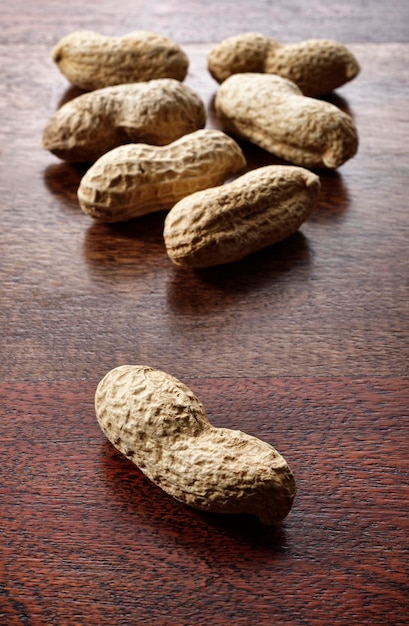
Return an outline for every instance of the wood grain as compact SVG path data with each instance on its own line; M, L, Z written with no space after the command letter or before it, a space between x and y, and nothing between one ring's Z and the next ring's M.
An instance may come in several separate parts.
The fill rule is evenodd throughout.
M39 4L27 6L26 0L16 0L12 4L3 2L2 11L2 38L6 43L41 44L53 45L57 39L71 31L81 29L94 30L110 36L113 32L122 34L135 30L152 30L166 34L184 43L206 43L247 31L265 32L283 42L319 37L335 38L348 43L361 42L407 42L407 27L409 19L409 8L405 0L391 0L387 3L381 3L377 0L334 0L329 4L327 0L295 0L285 3L274 3L267 0L256 0L250 3L239 0L210 1L204 4L201 0L191 0L188 6L179 0L162 0L158 2L149 2L145 0L122 0L120 7L107 0L91 0L84 6L83 0L72 0L68 7L60 1L44 0Z
M407 179L409 170L407 2L296 0L289 2L198 2L88 1L26 3L20 0L3 6L0 45L0 182L1 204L0 265L0 455L0 625L126 626L259 625L408 625L409 480L408 449L409 272ZM212 106L217 86L206 70L207 53L216 41L245 30L260 31L283 42L326 36L347 43L362 65L361 75L327 98L354 117L360 136L359 154L335 172L320 171L322 190L318 208L297 234L238 263L200 271L177 270L167 258L163 242L163 212L118 225L97 224L80 212L76 192L85 168L64 163L40 148L42 130L57 106L81 93L70 86L51 61L50 49L65 33L84 28L115 35L146 28L173 37L188 53L191 67L186 81L205 101L209 127L220 127ZM292 511L281 528L263 527L251 518L207 515L181 505L153 485L106 441L95 419L93 401L97 383L108 370L123 363L143 363L164 369L190 386L204 403L213 424L242 430L268 441L285 456L295 473L299 491ZM249 169L278 161L263 151L243 142Z
M192 337L198 351L190 357L188 374L230 376L232 367L244 375L399 374L407 372L408 345L402 337L408 322L407 204L403 188L408 164L407 144L400 139L408 133L404 115L399 114L408 85L407 45L353 46L364 68L363 76L344 88L343 96L356 120L361 142L359 154L336 172L321 172L322 192L317 211L296 236L282 245L265 250L239 263L209 271L188 272L176 269L166 256L162 233L164 214L158 214L118 226L97 225L79 211L76 190L84 170L59 161L39 147L42 127L64 90L64 80L46 68L45 48L37 50L35 77L42 85L36 88L38 115L30 115L31 96L19 97L20 109L12 110L13 92L7 98L6 126L2 129L3 225L8 240L3 259L3 332L1 340L5 380L31 377L75 379L99 374L121 362L149 362L166 370L171 364L177 377L186 373L186 355L191 353ZM188 48L200 73L193 71L189 81L211 109L215 85L204 73L205 49ZM251 167L275 161L265 152L243 145ZM20 56L19 66L24 68L28 80L30 71ZM36 87L29 83L25 93Z
M173 500L145 478L139 470L108 443L95 420L92 398L97 381L80 383L8 383L0 386L0 404L3 415L2 446L8 445L8 456L2 461L3 558L3 605L8 624L17 624L25 619L34 624L203 624L251 623L325 624L405 624L407 616L407 550L409 499L407 445L407 379L294 378L236 379L186 379L204 403L213 424L235 428L243 426L277 447L290 460L300 488L292 511L281 528L262 527L254 518L220 516L197 512Z

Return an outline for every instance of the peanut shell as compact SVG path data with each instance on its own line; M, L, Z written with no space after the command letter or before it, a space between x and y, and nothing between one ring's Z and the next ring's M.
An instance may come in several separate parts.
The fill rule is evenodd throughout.
M153 146L145 144L130 144L119 147L107 153L94 163L82 179L78 191L79 204L84 213L97 220L108 222L124 221L152 212L170 209L178 200L195 191L220 184L245 167L246 161L241 149L233 139L220 130L202 129L186 135L166 146Z
M263 524L279 524L290 511L296 492L294 477L285 459L268 443L240 431L214 427L209 423L202 404L188 387L167 373L143 365L123 365L108 372L98 385L95 396L96 416L102 430L111 443L128 458L154 483L177 500L197 509L210 512L234 514L243 513L256 515Z
M175 264L184 267L207 267L237 261L256 251L283 240L297 230L310 214L316 204L320 189L319 177L306 169L294 166L265 166L246 173L232 181L221 186L197 192L183 199L172 208L165 219L164 238L168 255Z
M52 57L62 73L72 84L84 90L89 91L119 84L141 82L163 78L171 78L182 81L187 73L189 62L187 56L177 43L169 38L149 31L136 31L120 37L108 37L92 31L76 31L65 36L57 43L52 52Z
M237 35L226 39L213 47L208 56L208 68L212 76L220 83L233 74L246 72L276 74L297 84L304 95L314 97L326 94L340 87L357 76L360 71L359 63L353 54L345 45L330 39L314 39L288 44L281 44L267 36L259 33L250 32Z
M117 146L132 142L144 142L156 145L165 145L186 134L204 127L206 120L205 106L198 95L186 85L174 79L159 79L141 83L109 87L81 95L63 105L51 118L44 129L42 141L42 146L61 159L73 162L92 162Z
M352 118L334 105L327 102L304 96L299 88L291 81L272 74L244 73L233 75L226 79L218 89L215 100L215 109L225 132L242 139L248 140L278 157L296 165L309 168L337 168L356 154L358 147L358 134Z

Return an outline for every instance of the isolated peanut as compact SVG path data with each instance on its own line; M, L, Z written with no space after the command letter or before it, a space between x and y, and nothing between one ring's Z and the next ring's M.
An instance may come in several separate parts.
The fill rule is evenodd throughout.
M82 178L78 191L79 203L83 212L95 219L106 222L123 221L152 212L170 209L178 200L195 191L220 184L244 167L246 163L243 153L236 142L220 130L203 129L189 134L166 146L153 146L145 144L131 144L119 147L107 153L94 163Z
M276 74L295 83L306 96L316 96L323 95L339 87L356 77L360 70L359 64L355 57L346 46L333 40L323 39L313 39L290 44L282 44L262 34L251 32L237 35L224 40L215 46L208 55L208 69L212 76L220 83L233 74L246 72Z
M358 134L352 118L334 105L327 102L304 96L298 87L290 81L275 75L252 73L234 74L226 79L218 89L215 100L215 109L225 131L239 138L245 139L261 147L280 158L300 166L314 168L336 168L355 155L358 147Z
M154 79L165 78L172 78L182 81L186 76L189 63L188 58L181 48L173 41L167 37L152 32L144 31L133 32L120 37L109 37L90 31L76 31L62 38L53 49L52 57L62 73L71 83L87 91L125 83L143 82Z
M263 524L276 524L282 521L290 511L296 491L294 476L284 458L268 443L240 431L214 427L209 423L202 405L190 389L178 380L166 373L148 366L124 365L109 371L98 385L95 396L96 416L103 432L113 445L134 463L152 481L177 500L197 509L217 513L238 513L255 514Z
M247 173L224 185L197 192L183 199L172 208L165 219L164 238L168 255L175 264L184 267L206 267L240 260L249 254L280 241L295 232L308 217L316 204L320 189L319 177L306 169L294 166L278 166L260 167Z
M165 145L186 134L204 127L206 120L205 106L198 95L186 85L174 79L159 79L141 83L109 87L81 95L63 105L51 118L44 129L42 141L43 147L62 159L73 162L87 162L94 161L110 150L120 145L132 142L144 142L156 145Z

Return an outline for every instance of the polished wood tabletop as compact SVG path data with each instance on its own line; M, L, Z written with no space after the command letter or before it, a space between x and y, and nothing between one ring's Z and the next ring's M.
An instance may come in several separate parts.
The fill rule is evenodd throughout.
M408 459L409 217L409 5L406 1L300 0L283 3L245 0L81 2L2 0L0 46L1 330L0 625L124 626L391 625L409 624L409 463ZM190 62L186 83L204 100L209 128L220 127L212 105L218 86L207 70L207 52L222 39L247 31L261 32L283 43L328 37L346 44L360 62L361 74L326 98L353 116L360 138L358 154L335 171L319 171L322 189L317 208L296 234L237 263L201 270L178 269L167 256L163 240L164 212L114 225L97 223L80 211L76 192L85 168L63 162L40 146L43 128L58 106L81 92L71 86L51 59L51 48L67 33L86 29L113 36L144 29L171 37L186 51ZM291 512L279 527L264 526L251 517L204 513L182 505L153 484L106 440L95 418L94 396L97 383L110 369L123 364L150 364L180 379L198 395L213 425L245 431L273 445L285 456L296 477L298 492ZM245 141L241 145L251 168L279 161Z

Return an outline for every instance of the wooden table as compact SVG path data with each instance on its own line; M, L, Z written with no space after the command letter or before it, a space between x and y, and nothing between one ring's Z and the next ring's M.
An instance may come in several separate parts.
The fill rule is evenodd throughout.
M409 7L407 2L297 0L285 3L231 1L93 2L2 2L0 127L1 245L1 468L0 623L8 626L197 625L401 625L409 623L408 352L408 183ZM336 172L321 172L322 192L317 210L296 235L241 262L205 271L177 270L167 257L162 240L163 213L115 226L94 223L79 210L76 195L82 169L62 162L39 146L44 124L61 102L76 94L51 61L50 48L66 33L86 27L110 35L145 29L168 35L180 43L191 59L187 83L204 98L209 128L218 124L211 106L217 85L207 72L206 57L213 44L233 34L256 30L284 42L324 36L345 42L361 61L362 73L330 98L354 117L360 136L360 152ZM105 439L96 421L93 405L95 386L108 370L123 363L142 363L158 367L181 379L197 393L214 425L244 430L274 445L288 459L298 482L298 494L292 510L281 528L262 527L255 519L200 513L175 501L151 483ZM244 148L252 166L275 161L267 154L248 145Z

